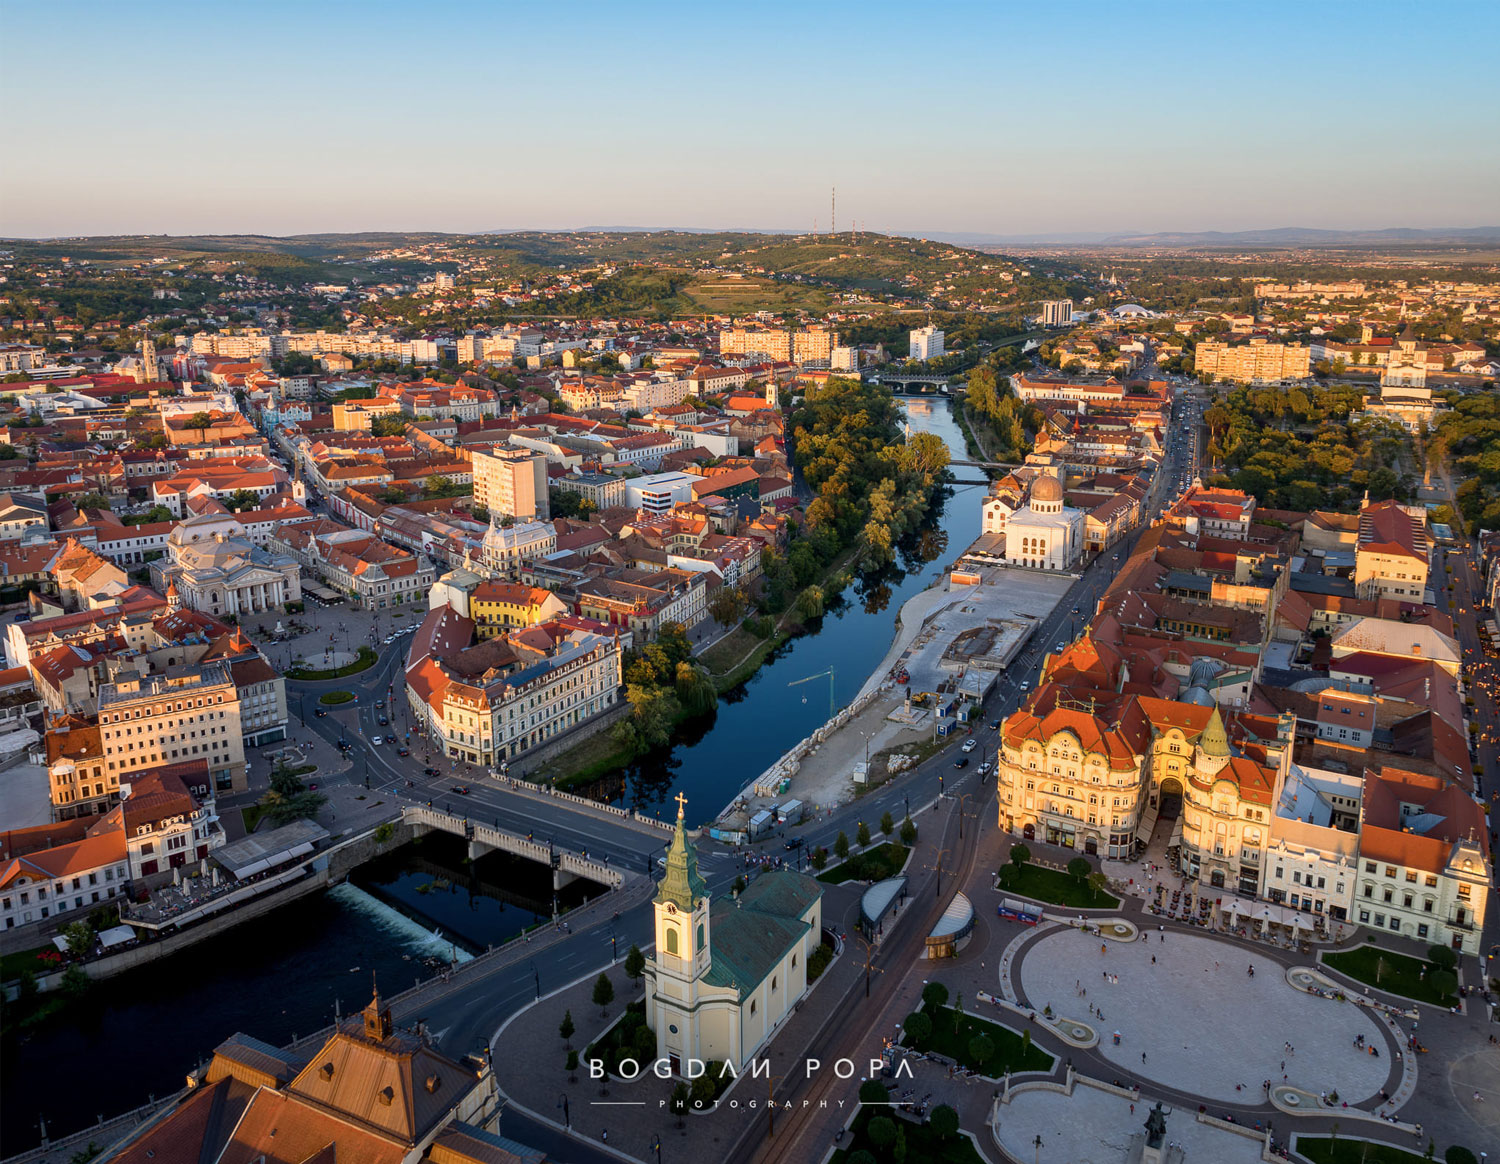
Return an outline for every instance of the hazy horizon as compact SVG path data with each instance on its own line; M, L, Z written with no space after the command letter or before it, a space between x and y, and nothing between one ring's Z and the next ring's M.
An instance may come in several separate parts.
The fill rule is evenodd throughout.
M602 229L598 223L640 223L639 229L824 231L830 227L830 187L838 187L837 225L891 234L1029 236L1263 230L1464 229L1493 222L1500 170L1483 70L1450 61L1456 28L1470 44L1490 43L1500 27L1500 6L1455 0L1426 6L1263 4L1248 21L1215 5L1082 3L1065 9L962 3L915 11L886 4L707 9L675 2L628 6L582 3L557 11L449 0L424 5L268 2L249 9L153 0L125 7L81 0L25 6L10 0L4 14L13 49L47 44L49 52L14 51L0 81L8 109L0 139L13 161L0 176L0 236L24 238L135 234L291 234ZM1371 78L1371 61L1391 65L1390 83Z

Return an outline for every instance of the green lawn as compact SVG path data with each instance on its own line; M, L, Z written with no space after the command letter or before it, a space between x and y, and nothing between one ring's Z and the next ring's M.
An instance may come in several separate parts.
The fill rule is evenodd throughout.
M355 698L354 694L348 691L340 690L325 693L319 697L319 704L332 706L352 702Z
M291 669L286 672L285 678L303 681L316 681L341 678L362 672L375 664L378 658L376 652L368 646L360 645L356 661L335 669L321 670L304 667Z
M1027 1045L1023 1036L989 1021L964 1013L955 1031L955 1010L951 1007L934 1008L925 1005L922 1010L933 1022L933 1031L920 1045L919 1050L942 1054L988 1077L1000 1078L1008 1071L1050 1070L1054 1062L1052 1056L1034 1045ZM991 1041L994 1049L990 1057L982 1062L975 1061L969 1050L969 1043L978 1035L986 1035Z
M247 835L253 833L264 812L263 806L254 804L240 810Z
M1019 867L1009 863L1000 870L1001 890L1046 902L1080 908L1116 908L1120 900L1105 891L1095 895L1085 881L1081 881L1064 872L1027 863Z
M1340 1137L1336 1142L1326 1138L1312 1138L1298 1136L1295 1146L1297 1152L1315 1164L1424 1164L1426 1157L1388 1145Z
M891 841L882 843L839 864L820 875L817 879L823 882L836 884L851 880L881 881L897 875L904 866L909 849L898 842Z
M1430 963L1367 944L1351 950L1326 954L1323 959L1326 965L1371 986L1416 1000L1446 1007L1454 1005L1454 995L1438 995L1421 975L1424 968L1429 974L1436 968Z
M28 970L37 976L61 968L57 962L44 962L36 956L43 953L56 953L56 947L50 943L30 950L16 952L0 956L0 981L11 981Z

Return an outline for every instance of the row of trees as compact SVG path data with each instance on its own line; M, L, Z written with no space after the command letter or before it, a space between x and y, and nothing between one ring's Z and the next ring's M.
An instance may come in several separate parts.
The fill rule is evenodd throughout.
M717 691L711 679L693 660L691 646L680 623L668 623L660 631L656 639L642 647L627 652L624 662L625 697L632 707L632 715L613 727L615 741L622 749L634 754L667 744L676 721L686 716L701 716L713 711L717 703Z
M880 387L836 377L808 394L792 415L790 424L797 468L817 495L806 510L812 550L818 557L818 545L835 549L859 545L861 565L876 570L892 562L896 543L924 519L935 492L944 479L949 457L946 445L935 434L917 433L902 443L902 416L891 395Z
M1464 523L1470 528L1500 529L1500 391L1493 390L1464 397L1450 396L1451 410L1441 419L1433 436L1431 452L1441 458L1446 457L1457 481L1456 501Z

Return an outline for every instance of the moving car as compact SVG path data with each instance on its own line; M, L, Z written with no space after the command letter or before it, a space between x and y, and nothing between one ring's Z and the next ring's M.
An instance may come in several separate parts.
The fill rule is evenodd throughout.
M972 752L977 745L977 741L971 737L970 739L966 740L962 746L962 752L967 753Z
M970 762L968 756L961 756L954 762L953 767L960 769L967 767Z
M403 747L398 749L398 755L404 757L409 756L410 752L409 748Z
M383 740L381 736L377 735L372 738L372 744L378 746L382 744Z

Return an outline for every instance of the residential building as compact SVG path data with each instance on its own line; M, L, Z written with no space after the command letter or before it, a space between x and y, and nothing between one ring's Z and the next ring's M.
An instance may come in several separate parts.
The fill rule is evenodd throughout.
M1431 547L1426 528L1426 513L1419 507L1407 507L1393 500L1363 505L1360 512L1356 548L1355 586L1361 597L1383 597L1418 603L1424 602L1429 574Z
M82 914L125 893L129 879L129 860L124 830L118 822L100 822L91 828L78 821L74 829L62 834L70 839L55 844L59 826L46 825L0 833L5 847L0 856L0 918L5 930L47 922L75 911Z
M1359 882L1354 904L1359 924L1427 944L1447 945L1467 955L1478 955L1490 889L1488 834L1483 808L1461 787L1450 782L1387 765L1366 771L1359 853Z
M909 338L909 359L925 361L937 358L944 354L945 333L932 324L922 328L911 330Z
M22 493L0 493L0 540L16 540L35 532L45 532L49 526L46 502L42 498Z
M123 671L115 682L98 687L98 721L107 772L125 780L137 772L197 757L207 761L214 792L244 791L247 787L238 691L228 661L219 660L168 667L164 673L144 676Z
M550 515L546 456L523 449L497 449L487 452L475 450L472 455L475 503L485 507L495 519L510 517L520 521L546 521Z
M127 777L122 790L122 802L110 812L122 819L128 850L131 880L151 884L153 879L166 880L173 870L197 864L225 842L225 834L214 811L207 762L200 760L165 765Z
M800 329L793 334L792 360L800 367L823 368L829 367L836 337L832 330L822 326L812 326Z
M101 814L118 802L120 794L119 772L106 770L98 724L84 717L63 713L50 718L44 737L49 783L51 818L56 822Z
M289 718L284 678L258 652L234 658L228 661L240 703L240 728L245 746L257 746L286 739L288 734Z
M1069 299L1044 301L1041 320L1044 327L1062 327L1071 325L1074 308L1073 302Z
M549 590L515 583L490 580L479 583L468 594L468 615L475 623L478 637L482 640L496 637L513 628L537 625L569 613L567 605Z
M431 610L415 634L406 669L407 697L414 719L446 755L482 765L501 765L582 724L616 704L621 680L621 642L596 625L563 619L510 631L474 645L476 624L445 605Z
M742 356L753 361L788 361L792 359L792 337L790 332L784 329L767 330L736 327L720 331L720 354Z
M1246 345L1232 345L1219 341L1203 341L1197 345L1194 370L1201 374L1209 374L1219 380L1247 383L1304 379L1310 375L1310 354L1307 346L1300 343L1273 343L1262 337L1254 337Z

